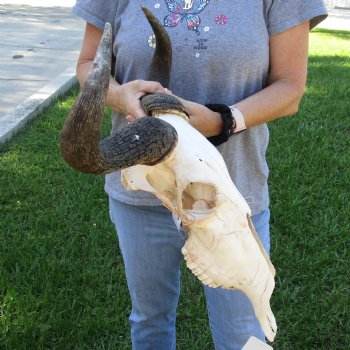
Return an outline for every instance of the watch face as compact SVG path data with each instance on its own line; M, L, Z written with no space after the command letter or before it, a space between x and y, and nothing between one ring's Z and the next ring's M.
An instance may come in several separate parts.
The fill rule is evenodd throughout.
M236 127L236 120L234 116L232 114L232 132L234 132L234 130Z

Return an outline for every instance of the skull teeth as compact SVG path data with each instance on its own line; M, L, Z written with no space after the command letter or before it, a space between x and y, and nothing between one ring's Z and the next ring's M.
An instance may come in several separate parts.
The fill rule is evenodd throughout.
M190 255L185 247L183 247L182 250L187 267L191 270L193 274L195 274L198 279L205 285L207 285L213 288L216 288L221 286L216 283L215 283L213 279L206 274L197 264L197 263L193 261Z

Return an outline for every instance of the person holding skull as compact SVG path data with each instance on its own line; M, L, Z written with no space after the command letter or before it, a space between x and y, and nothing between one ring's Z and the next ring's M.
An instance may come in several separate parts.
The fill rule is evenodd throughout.
M309 31L324 19L327 13L322 0L298 0L228 1L198 0L193 2L170 0L161 1L119 0L108 1L78 0L72 11L87 22L83 43L77 66L77 76L81 85L86 82L106 21L112 24L114 40L115 75L110 77L106 103L113 109L112 122L113 133L145 115L139 100L146 94L157 93L173 94L180 98L189 116L190 124L217 146L224 159L232 180L246 200L253 214L252 220L266 251L270 251L269 223L268 168L265 157L269 136L267 123L275 119L296 114L306 85ZM180 286L180 265L183 259L181 251L187 235L177 227L171 214L156 197L146 192L126 190L121 183L120 172L106 175L105 189L109 196L111 218L116 228L125 265L127 281L132 303L130 320L133 349L140 350L154 349L171 350L176 348L175 322ZM264 335L248 300L241 292L204 286L213 341L217 350L240 350L252 335L264 341ZM155 47L153 31L141 13L141 6L148 6L166 29L173 44L173 60L169 86L156 81L149 81L147 69L151 63Z

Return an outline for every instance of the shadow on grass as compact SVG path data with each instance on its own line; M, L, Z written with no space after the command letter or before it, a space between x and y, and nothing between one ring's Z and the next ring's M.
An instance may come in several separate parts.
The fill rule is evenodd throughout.
M310 72L316 75L319 71L314 71L315 66L318 69L321 64L323 68L334 69L333 75L338 76L339 72L340 73L345 73L344 78L345 77L350 74L348 70L350 67L350 61L349 57L334 55L324 55L320 56L316 55L309 55L309 72ZM343 71L339 71L339 69L343 69L347 69ZM340 76L338 77L342 79L343 77ZM324 78L329 78L328 76Z
M315 33L324 35L330 37L332 36L338 39L346 40L350 40L350 31L338 30L334 30L322 28L317 28L311 31L313 32L310 33Z
M348 102L350 94L350 57L329 55L318 56L312 55L309 58L308 77L307 86L303 103L306 98L322 99L317 102L319 103L323 103L326 109L325 101L328 105L332 105L335 107L333 113L340 109L345 113L350 113Z

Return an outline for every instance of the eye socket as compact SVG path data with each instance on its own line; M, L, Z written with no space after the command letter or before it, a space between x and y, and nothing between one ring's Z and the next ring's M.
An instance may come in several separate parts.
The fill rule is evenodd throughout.
M184 210L204 211L209 212L215 205L216 189L214 185L205 183L197 182L192 182L187 185L182 194L182 206Z

